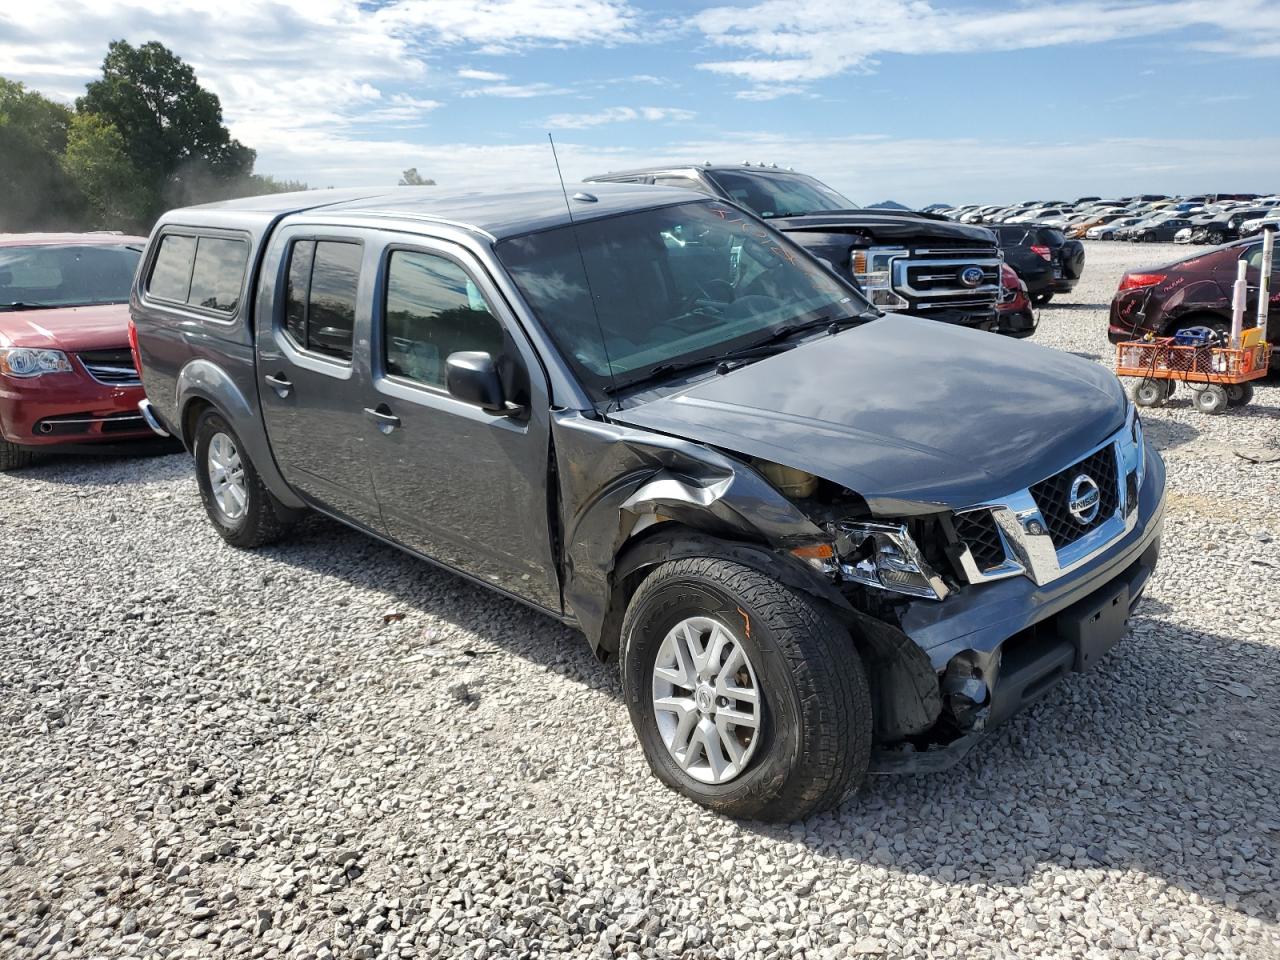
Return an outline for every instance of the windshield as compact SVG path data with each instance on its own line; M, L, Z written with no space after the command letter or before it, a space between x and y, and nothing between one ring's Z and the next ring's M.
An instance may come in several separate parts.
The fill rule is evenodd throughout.
M826 318L837 321L871 310L871 305L792 243L736 209L720 202L693 202L569 226L498 242L496 252L540 321L587 388L598 400L613 388L651 373L655 366L713 356L754 343L786 326Z
M760 173L743 171L717 171L707 174L729 198L764 218L792 216L825 211L854 209L858 205L812 177L795 173Z
M141 255L141 247L123 244L37 245L0 247L0 311L18 305L29 307L61 307L127 302L135 270Z

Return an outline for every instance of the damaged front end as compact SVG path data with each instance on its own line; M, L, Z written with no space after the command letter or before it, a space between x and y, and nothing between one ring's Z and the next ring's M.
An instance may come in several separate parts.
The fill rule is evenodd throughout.
M876 772L925 772L949 768L990 730L1040 696L1068 673L1086 669L1119 639L1158 557L1163 509L1163 463L1145 443L1132 408L1120 430L1073 463L1011 495L965 506L863 496L832 480L788 466L606 419L566 413L556 417L554 435L560 477L564 604L602 658L617 652L622 615L631 591L653 566L682 557L711 555L737 560L819 600L845 623L869 674L876 748L871 767ZM1082 472L1098 478L1097 514L1078 537L1064 532L1061 497Z

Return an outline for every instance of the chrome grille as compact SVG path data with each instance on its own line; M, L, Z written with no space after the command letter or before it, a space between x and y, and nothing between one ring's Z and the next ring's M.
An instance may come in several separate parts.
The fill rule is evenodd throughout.
M1055 547L1060 549L1074 542L1115 515L1118 509L1120 492L1118 470L1114 445L1108 444L1074 465L1031 487L1030 492L1044 519L1045 525ZM1099 508L1092 520L1085 522L1078 520L1070 511L1068 504L1073 483L1082 474L1087 475L1098 485L1100 496Z
M81 352L77 355L87 372L96 380L104 385L119 386L138 386L141 382L131 352L127 347L123 349L103 350Z
M917 301L913 308L927 310L960 306L993 308L1001 292L1001 258L990 249L953 248L949 249L916 249L907 256L895 260L893 266L893 286L896 291ZM969 287L961 283L960 276L968 267L978 267L982 272L982 280L977 286Z

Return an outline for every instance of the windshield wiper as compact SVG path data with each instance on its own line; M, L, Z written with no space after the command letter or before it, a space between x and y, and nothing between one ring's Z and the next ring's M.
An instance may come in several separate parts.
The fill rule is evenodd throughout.
M7 310L14 311L38 309L50 309L52 305L40 303L19 301L16 301L5 304L0 304L0 310Z
M727 365L736 361L762 358L793 347L785 341L800 333L824 327L833 335L845 325L871 320L874 316L866 313L836 318L825 316L802 322L786 324L772 331L764 337L729 351L709 356L695 357L659 363L638 376L618 382L604 388L606 394L611 395L640 384L661 379L684 370L715 364L721 374L733 369Z

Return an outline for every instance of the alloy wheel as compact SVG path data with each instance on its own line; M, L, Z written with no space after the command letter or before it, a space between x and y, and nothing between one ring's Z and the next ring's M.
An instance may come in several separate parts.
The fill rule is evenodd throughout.
M724 784L741 775L752 758L761 735L762 697L755 670L741 641L723 624L711 618L698 616L683 619L667 633L658 651L653 672L652 701L658 730L670 755L687 775L705 784Z
M213 497L219 509L227 519L234 521L239 519L246 513L248 496L244 478L244 468L235 442L227 433L217 432L210 438L206 455L206 465Z

